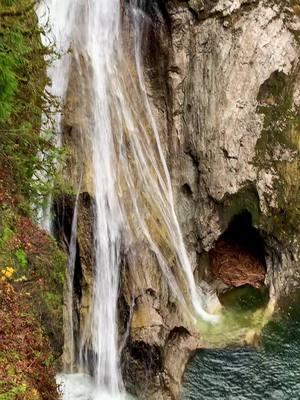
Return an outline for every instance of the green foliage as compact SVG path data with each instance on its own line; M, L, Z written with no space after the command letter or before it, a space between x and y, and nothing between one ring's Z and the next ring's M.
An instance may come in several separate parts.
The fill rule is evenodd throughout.
M13 188L14 194L17 198L21 209L27 214L33 210L27 205L42 203L51 191L58 186L53 183L57 180L57 162L63 163L65 155L65 150L56 148L52 119L53 111L57 101L44 91L49 82L47 77L45 55L50 60L51 49L43 47L41 40L41 30L38 25L33 0L0 0L0 17L1 21L0 38L0 170L5 171L7 181L12 180L9 189ZM42 114L47 121L49 128L41 134L41 128Z
M22 394L26 393L27 389L27 385L25 384L21 384L14 387L10 390L7 392L3 394L0 394L0 400L13 400L17 398L17 396ZM1 387L1 381L0 383L0 389Z
M5 6L11 6L16 3L17 0L4 0L3 2Z
M24 272L26 271L28 267L28 263L27 256L24 250L22 249L18 249L17 251L16 249L15 255L17 259L18 263L20 266L22 270L22 272Z
M58 246L54 239L49 236L42 230L37 227L29 218L16 214L14 210L0 205L0 284L1 282L1 276L6 276L5 281L20 285L26 281L26 292L31 293L31 309L35 314L45 330L49 335L51 339L54 351L58 355L62 347L63 317L63 297L64 275L66 263L66 256ZM13 273L10 274L8 269L12 269Z
M13 230L7 226L4 226L2 230L0 232L0 249L11 239L14 234Z
M0 120L4 120L8 118L12 111L12 105L13 107L12 101L13 97L17 90L18 84L16 76L13 71L14 63L13 57L5 51L5 47L3 43L0 43L0 63L1 67L0 72Z
M51 366L53 362L53 355L45 334L46 332L58 342L55 357L60 354L62 342L63 272L65 268L66 258L56 242L34 224L28 216L32 214L32 204L42 203L53 189L60 191L57 176L57 164L62 162L66 154L65 150L56 148L52 117L57 102L44 89L49 83L46 72L45 56L49 61L52 50L44 47L41 42L41 33L34 8L35 0L0 0L0 205L0 320L1 330L0 353L0 400L38 400L42 398L53 400L57 398L54 372ZM42 115L49 128L41 133Z
M0 269L13 268L13 278L16 279L22 276L27 273L28 269L28 262L27 255L23 248L23 244L17 237L15 229L16 220L11 209L0 209L0 217L1 221L0 226Z

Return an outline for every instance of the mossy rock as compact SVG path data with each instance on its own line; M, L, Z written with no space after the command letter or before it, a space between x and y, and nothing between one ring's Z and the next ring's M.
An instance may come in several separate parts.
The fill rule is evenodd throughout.
M220 217L222 230L225 231L234 216L238 215L242 212L246 210L251 214L252 220L252 224L258 228L260 221L260 215L259 198L256 190L254 186L249 186L243 188L235 194L226 196L223 200L222 206L220 207L219 214Z
M246 285L241 287L233 289L220 296L220 300L224 307L238 311L255 311L255 310L266 306L269 300L268 292L268 288L264 287L259 288L259 289L249 285Z
M300 65L294 67L293 72L289 75L279 71L274 72L264 83L259 90L257 112L264 115L264 124L261 138L258 140L256 148L256 158L255 162L259 170L263 169L275 171L277 178L274 187L277 203L276 209L269 209L269 213L260 220L261 226L267 231L285 241L289 241L300 233L300 113L300 109L294 103L294 94L296 85L300 79Z

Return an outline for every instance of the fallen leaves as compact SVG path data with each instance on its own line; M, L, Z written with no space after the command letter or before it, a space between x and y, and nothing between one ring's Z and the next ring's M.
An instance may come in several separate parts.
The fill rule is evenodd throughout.
M30 301L25 291L16 288L10 283L1 281L0 286L0 394L13 394L13 400L53 400L57 399L57 392L54 377L54 372L49 362L52 358L49 345L41 328L38 322L30 310Z

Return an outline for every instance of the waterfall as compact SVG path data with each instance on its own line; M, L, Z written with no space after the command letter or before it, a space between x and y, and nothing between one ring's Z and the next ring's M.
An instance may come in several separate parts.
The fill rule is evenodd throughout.
M42 115L42 126L41 135L45 131L52 130L56 133L55 140L56 146L60 147L62 143L62 121L63 117L62 110L67 89L70 63L70 57L68 53L70 46L71 36L73 28L75 8L71 0L41 0L37 5L36 11L40 25L45 32L40 36L44 46L53 48L55 53L55 57L50 56L46 56L46 62L48 63L47 74L50 80L51 84L44 89L48 93L56 100L57 104L49 103L49 111L53 116L51 122L46 115ZM48 232L52 232L51 213L51 205L52 201L51 196L45 201L44 206L37 211L37 218L41 226ZM48 176L40 175L41 180L47 181ZM46 155L41 155L42 159Z
M48 6L57 48L64 54L48 71L52 82L52 93L59 97L62 104L65 96L70 68L70 58L66 51L71 47L80 89L79 95L89 103L87 109L82 105L82 113L88 113L88 122L84 133L91 157L94 201L94 282L90 315L80 339L80 353L78 357L80 368L85 372L91 372L97 388L94 399L102 399L106 392L114 399L124 392L119 363L117 325L117 305L122 242L124 237L144 240L155 254L162 271L173 293L186 312L191 316L214 322L216 318L205 311L205 297L195 283L192 270L176 214L171 181L159 133L147 94L146 86L143 75L142 49L143 29L147 18L143 10L144 1L132 0L128 8L132 34L123 43L121 29L120 0L51 0ZM55 123L57 131L61 129L62 118L60 113Z
M94 236L95 272L90 326L86 329L88 342L82 341L82 357L83 363L91 363L87 353L92 349L94 354L93 361L93 372L95 380L100 390L104 388L114 396L122 389L122 382L119 372L118 361L117 328L117 303L119 280L120 250L122 217L116 188L117 174L116 166L117 162L114 147L114 131L109 100L110 74L117 69L116 56L119 32L119 0L92 0L86 2L81 11L80 32L74 45L78 54L78 58L83 55L91 70L90 81L90 93L91 110L88 129L91 142L92 154L93 178L95 198L94 217Z

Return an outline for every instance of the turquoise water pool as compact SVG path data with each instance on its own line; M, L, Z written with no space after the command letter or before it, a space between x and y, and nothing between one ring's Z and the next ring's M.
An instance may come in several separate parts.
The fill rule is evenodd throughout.
M261 341L258 348L244 347L238 347L224 350L203 350L198 352L190 363L185 374L184 391L183 400L225 400L265 400L269 399L284 400L300 400L300 296L298 295L287 301L292 305L283 305L276 315L275 319L267 324L263 330Z

